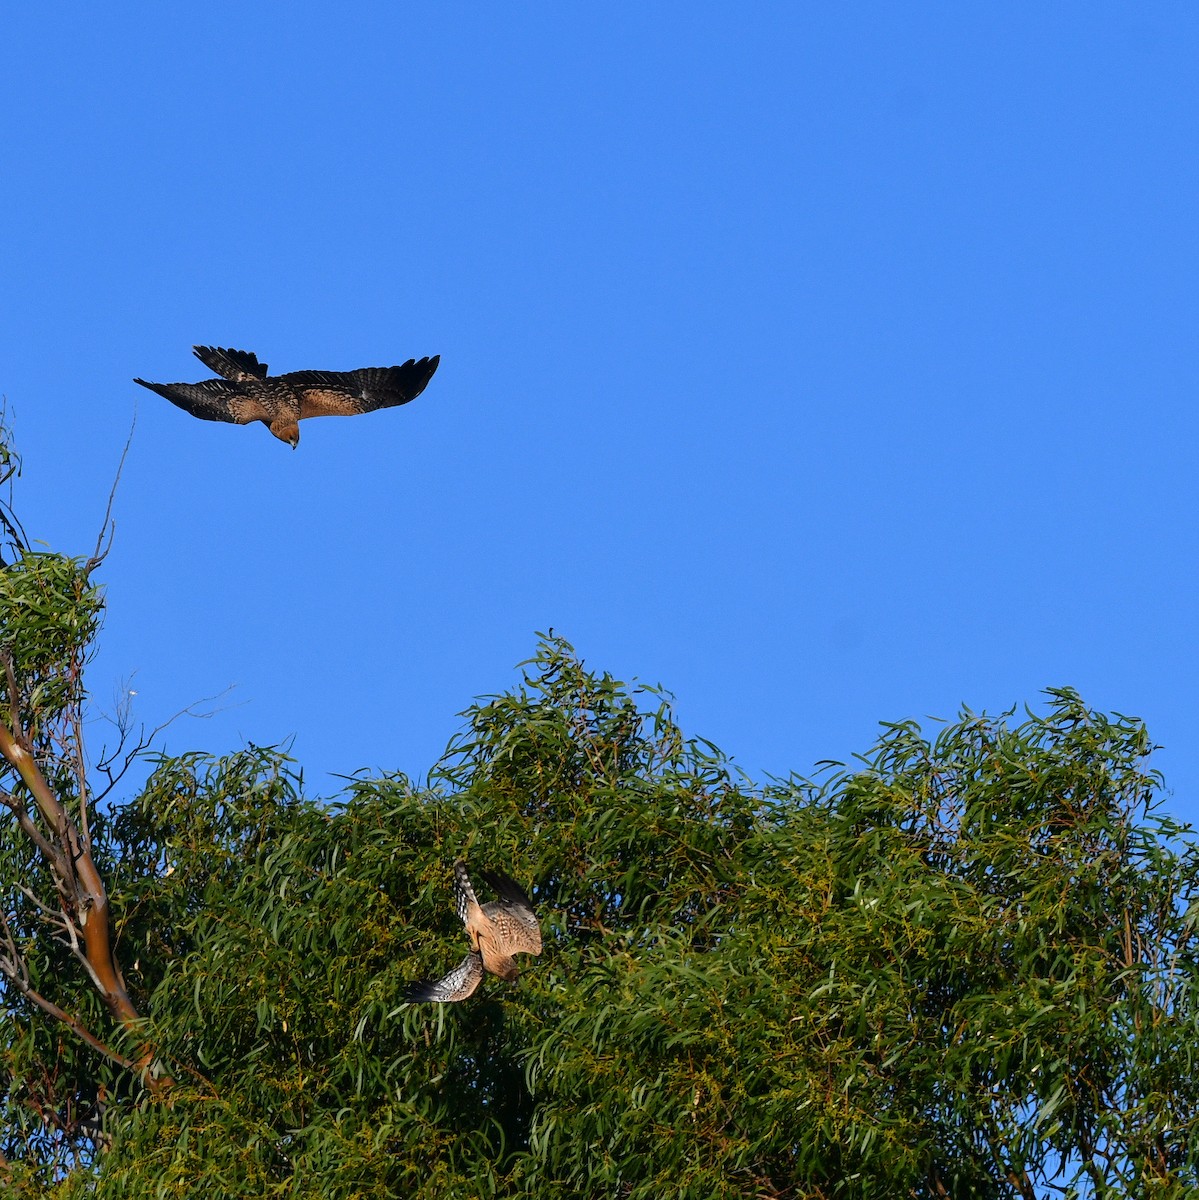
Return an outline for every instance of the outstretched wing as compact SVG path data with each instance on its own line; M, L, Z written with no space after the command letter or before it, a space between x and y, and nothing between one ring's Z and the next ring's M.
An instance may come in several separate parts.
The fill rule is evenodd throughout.
M452 971L439 980L422 982L410 986L405 993L405 999L409 1002L457 1002L469 997L478 987L484 975L482 956L472 952Z
M398 366L362 369L345 372L315 371L298 371L275 377L287 384L301 398L300 418L328 415L356 415L409 402L418 396L428 384L439 364L439 355L406 362Z
M485 914L502 937L505 948L509 954L517 953L540 954L543 948L539 922L533 910L532 902L523 889L509 877L498 872L480 871L480 875L499 896L499 900L482 905Z
M260 363L254 353L241 350L202 346L193 346L193 352L198 359L217 374L227 379L237 381L246 381L265 378L267 374L267 364Z
M239 383L220 379L207 380L196 384L182 383L158 384L135 378L134 382L163 396L182 409L201 419L243 424L258 420L270 421L271 415L253 395L247 395Z

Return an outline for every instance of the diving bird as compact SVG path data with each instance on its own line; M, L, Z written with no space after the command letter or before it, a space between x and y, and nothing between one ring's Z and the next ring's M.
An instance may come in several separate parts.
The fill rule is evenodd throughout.
M530 899L520 886L503 874L484 871L478 872L500 899L481 905L477 902L464 861L454 863L454 893L458 916L463 921L472 950L459 965L441 979L413 984L404 997L409 1001L456 1002L468 997L477 989L486 971L509 981L515 980L520 973L512 955L519 953L538 955L542 949L540 927Z
M259 362L254 352L196 345L192 352L220 377L195 383L158 384L137 378L133 381L161 395L197 418L243 424L261 420L275 436L295 448L299 441L298 421L315 416L356 415L409 402L422 392L438 367L440 356L411 359L401 365L340 372L309 370L268 377L267 365Z

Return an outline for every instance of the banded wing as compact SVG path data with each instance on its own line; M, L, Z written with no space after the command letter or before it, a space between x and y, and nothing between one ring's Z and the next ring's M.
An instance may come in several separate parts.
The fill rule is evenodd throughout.
M193 352L198 359L217 374L231 380L244 382L252 380L266 378L268 369L267 364L260 363L254 353L241 350L202 346L193 346Z
M439 356L432 356L390 367L368 368L345 372L317 371L298 371L275 377L293 389L300 398L300 418L328 415L355 415L406 403L414 399L424 390L439 365Z
M440 1003L461 1001L474 993L483 978L484 972L482 956L472 952L452 971L439 980L421 982L408 987L404 998L409 1002L436 1002Z
M155 392L196 417L207 420L244 424L257 420L271 421L272 416L253 395L248 395L239 383L221 379L206 380L196 384L182 383L158 384L135 378L134 382Z
M468 925L468 918L472 910L480 907L472 887L466 865L463 860L456 860L453 869L454 876L453 885L456 912L464 925Z

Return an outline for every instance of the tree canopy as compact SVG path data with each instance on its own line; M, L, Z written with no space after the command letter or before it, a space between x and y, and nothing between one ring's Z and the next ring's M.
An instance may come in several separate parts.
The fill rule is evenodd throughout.
M1191 1195L1199 1184L1195 918L1199 857L1189 835L1162 813L1150 737L1140 720L1093 711L1070 689L1050 690L1035 712L962 715L928 733L912 722L884 725L877 744L851 768L829 764L820 778L749 782L716 747L679 729L667 694L590 669L562 639L545 635L513 688L474 703L428 778L359 775L334 799L305 796L297 765L276 748L156 757L145 785L123 794L119 764L145 749L135 737L104 753L83 745L84 672L104 611L95 561L32 550L8 506L0 587L0 893L0 993L7 1018L0 1030L0 1170L12 1195L27 1197L630 1197L979 1197ZM453 1006L404 1004L411 981L444 972L466 949L448 887L455 857L506 871L534 895L547 945L513 985L489 977L472 1000Z

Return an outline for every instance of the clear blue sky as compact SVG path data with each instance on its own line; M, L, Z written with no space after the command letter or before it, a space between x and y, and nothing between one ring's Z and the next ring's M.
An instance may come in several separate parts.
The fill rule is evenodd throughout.
M866 750L882 721L1038 702L1044 686L1073 685L1094 705L1147 718L1179 816L1199 819L1195 395L1199 377L1199 9L1180 4L644 4L71 4L11 9L1 37L0 376L27 463L21 506L31 533L61 550L89 553L135 408L137 429L116 504L117 540L103 572L111 605L91 683L102 704L133 671L139 715L151 722L234 683L233 708L170 731L171 749L293 741L315 794L359 767L427 771L473 696L502 690L551 625L596 667L672 688L686 731L712 739L755 779ZM130 381L200 379L195 342L250 348L277 370L383 365L440 352L442 370L415 404L357 419L307 422L295 453L264 430L198 422Z

